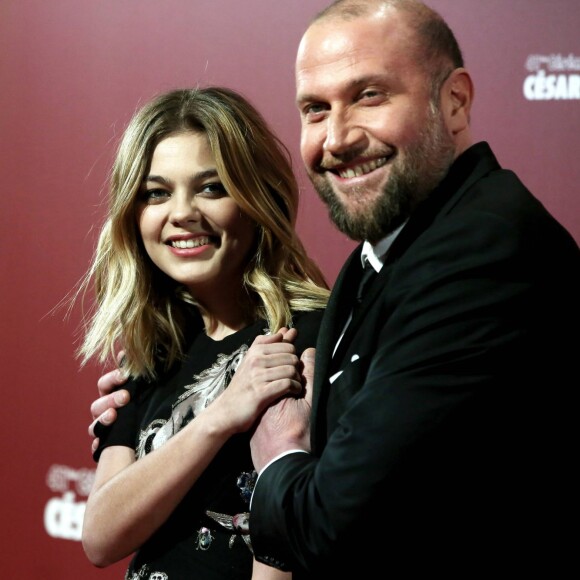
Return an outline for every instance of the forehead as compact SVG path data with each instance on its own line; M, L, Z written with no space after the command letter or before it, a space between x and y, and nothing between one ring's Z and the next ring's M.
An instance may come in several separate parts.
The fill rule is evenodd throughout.
M403 74L410 76L419 73L416 55L417 42L413 31L399 12L390 9L390 11L348 20L335 18L327 19L314 23L307 31L303 37L299 47L296 64L297 99L301 100L311 91L346 79L353 83L357 77L374 77L378 75L395 76Z
M202 164L213 163L213 157L207 136L201 132L188 131L184 132L173 133L160 140L154 149L151 161L152 165L181 162Z

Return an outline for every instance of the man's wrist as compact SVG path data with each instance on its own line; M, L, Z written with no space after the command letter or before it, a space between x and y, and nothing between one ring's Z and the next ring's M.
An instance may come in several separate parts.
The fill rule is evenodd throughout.
M268 462L260 471L257 476L256 481L254 486L254 490L262 473L271 465L278 460L287 455L295 453L310 453L303 449L292 449L281 453ZM250 502L250 511L253 497L253 493Z
M262 473L273 463L286 455L293 453L310 453L304 449L300 449L296 448L298 449L293 449L285 451L279 454L272 459L260 470L258 474L258 479L261 473Z

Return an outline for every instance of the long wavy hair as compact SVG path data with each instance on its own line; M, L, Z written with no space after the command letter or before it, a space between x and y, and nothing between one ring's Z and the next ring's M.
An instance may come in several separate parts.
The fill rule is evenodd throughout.
M292 311L308 311L325 308L329 293L328 286L319 268L308 256L295 230L298 202L298 187L292 169L289 152L270 129L258 111L240 94L222 87L175 90L158 96L135 113L119 143L110 178L108 212L100 234L92 263L80 285L79 293L93 287L96 297L90 312L84 317L85 327L83 341L78 352L83 365L94 356L102 363L112 361L120 348L125 351L124 367L131 376L154 378L159 368L168 368L183 356L186 315L196 300L185 288L164 274L154 265L145 252L135 217L138 197L157 144L170 135L191 131L205 134L215 160L219 177L229 195L256 224L255 251L251 254L243 276L249 320L265 319L271 331L292 324Z

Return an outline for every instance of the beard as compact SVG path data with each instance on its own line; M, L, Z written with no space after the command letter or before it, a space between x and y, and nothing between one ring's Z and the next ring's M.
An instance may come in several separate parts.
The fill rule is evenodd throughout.
M368 241L373 245L395 230L408 219L417 206L426 199L447 173L455 157L455 145L445 126L438 108L432 105L425 126L415 143L404 150L404 154L394 160L389 177L380 194L372 203L360 203L356 211L348 211L341 201L324 175L309 171L309 176L319 196L328 208L330 218L339 230L355 241ZM367 193L363 187L353 189L349 196L365 199Z

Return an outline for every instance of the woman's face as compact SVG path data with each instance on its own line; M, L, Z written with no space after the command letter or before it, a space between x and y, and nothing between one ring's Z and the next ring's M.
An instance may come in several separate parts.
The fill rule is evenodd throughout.
M198 132L186 132L172 135L159 142L154 151L149 174L145 176L137 206L137 223L147 253L156 266L174 280L187 286L193 295L198 297L209 292L216 292L219 287L235 288L241 284L242 274L248 262L256 231L255 223L243 213L238 205L227 193L218 176L215 161L205 134Z

